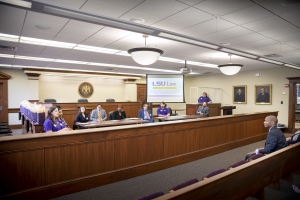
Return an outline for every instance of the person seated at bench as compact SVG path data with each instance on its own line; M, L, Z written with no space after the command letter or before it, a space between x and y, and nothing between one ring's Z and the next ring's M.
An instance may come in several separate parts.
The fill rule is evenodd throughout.
M75 122L75 123L79 122L80 123L84 123L89 121L89 117L87 113L85 112L85 108L86 107L82 106L79 108L79 112L76 117ZM80 126L77 127L80 129L85 129L84 127Z
M55 106L53 106L49 108L47 118L44 123L43 126L45 133L48 133L62 131L68 131L71 129L64 127L62 127L59 122L58 119L59 115L58 108Z
M300 142L300 128L299 130L295 132L295 134L288 138L286 138L287 144L288 145L294 144L298 142Z
M264 124L265 128L269 128L269 130L265 144L265 147L263 148L257 149L253 152L248 153L246 156L245 160L247 160L252 156L258 154L258 153L267 154L274 152L283 148L287 146L286 138L281 130L277 128L277 125L278 121L276 116L274 116L270 115L265 118Z
M63 117L63 113L62 109L60 105L55 106L57 107L59 114L59 115L57 119L61 127L63 128L67 127L68 129L69 127Z
M143 120L148 120L150 122L154 122L154 120L150 110L148 110L148 104L143 104L143 109L140 109L138 114L138 118L142 119Z
M165 116L166 117L170 116L170 112L168 108L166 106L165 102L162 102L161 101L160 106L157 110L157 115L160 117Z
M120 103L117 108L117 110L112 113L112 119L115 120L120 120L126 118L126 114L124 110L123 109L122 105Z
M207 108L207 103L205 102L203 102L202 106L199 106L197 112L196 110L196 114L204 117L208 117L209 115L210 110L208 106Z
M96 109L92 110L92 111L90 115L90 119L93 121L106 121L107 119L106 111L103 108L102 110L102 105L100 104L98 104Z

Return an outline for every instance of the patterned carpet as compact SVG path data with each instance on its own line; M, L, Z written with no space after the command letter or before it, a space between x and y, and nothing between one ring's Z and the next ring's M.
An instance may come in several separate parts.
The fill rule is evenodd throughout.
M189 179L195 178L202 179L203 176L216 169L222 168L226 168L232 164L243 159L247 153L256 149L264 146L265 140L225 152L212 156L174 167L152 173L127 180L115 183L68 195L57 198L54 200L79 200L83 199L92 200L133 200L150 193L155 192L160 190L166 193L174 186ZM279 191L266 187L264 191L266 200L287 200L300 199L300 194L296 194L292 189L290 181L280 180L281 190ZM293 174L293 180L295 185L300 186L300 175ZM247 200L253 199L255 198L247 198ZM286 136L290 136L290 134L286 134Z

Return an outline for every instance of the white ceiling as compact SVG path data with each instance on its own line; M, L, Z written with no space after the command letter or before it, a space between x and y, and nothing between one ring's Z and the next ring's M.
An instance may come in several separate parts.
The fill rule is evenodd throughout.
M281 56L274 59L294 64L300 65L300 4L289 6L281 6L282 0L257 0L253 1L247 0L71 0L45 0L44 2L52 3L93 13L119 19L126 20L133 18L141 18L145 20L144 25L162 29L207 41L214 44L230 43L229 47L259 55L277 54ZM109 27L38 13L0 4L0 33L79 44L116 49L126 51L131 48L144 46L144 40L141 34ZM0 45L19 47L16 52L0 50L0 54L11 54L27 56L60 59L143 67L133 61L131 57L106 54L70 49L66 49L4 41L0 40ZM159 48L164 51L163 56L173 58L218 65L229 63L229 58L227 54L209 49L178 42L150 36L147 40L148 46ZM0 64L6 64L45 67L102 71L108 67L102 66L96 66L26 60L0 57ZM232 61L244 65L242 71L276 68L280 66L236 56L232 56ZM162 61L158 61L147 67L171 70L178 70L183 64ZM190 65L194 72L201 74L209 72L214 73L220 73L219 69ZM160 73L156 71L116 68L116 72L122 72L142 74ZM37 29L35 25L45 25L51 28L47 30Z

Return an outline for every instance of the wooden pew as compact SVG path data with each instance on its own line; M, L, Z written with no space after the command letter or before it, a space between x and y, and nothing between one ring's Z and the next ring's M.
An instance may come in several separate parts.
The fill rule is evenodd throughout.
M233 115L172 121L161 123L154 123L109 127L53 133L33 134L5 137L0 137L0 163L4 170L0 170L0 198L25 199L38 199L42 196L47 199L131 178L171 167L203 158L235 148L266 139L266 134L268 130L264 128L263 123L266 116L271 115L277 116L277 112L262 112L260 113L250 113L242 115Z
M208 179L199 182L192 185L157 198L154 200L165 200L170 199L174 200L178 199L183 200L197 199L198 200L211 199L234 200L245 199L250 196L257 194L263 194L263 188L277 181L300 167L299 155L300 149L300 143L295 144L290 146L240 166Z

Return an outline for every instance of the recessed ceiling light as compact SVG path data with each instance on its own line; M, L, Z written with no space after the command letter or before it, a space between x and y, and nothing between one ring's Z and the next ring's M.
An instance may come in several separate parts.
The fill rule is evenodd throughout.
M128 20L135 23L143 24L145 21L144 19L140 18L132 18Z
M43 25L35 25L36 28L44 30L48 30L51 28L49 26Z

